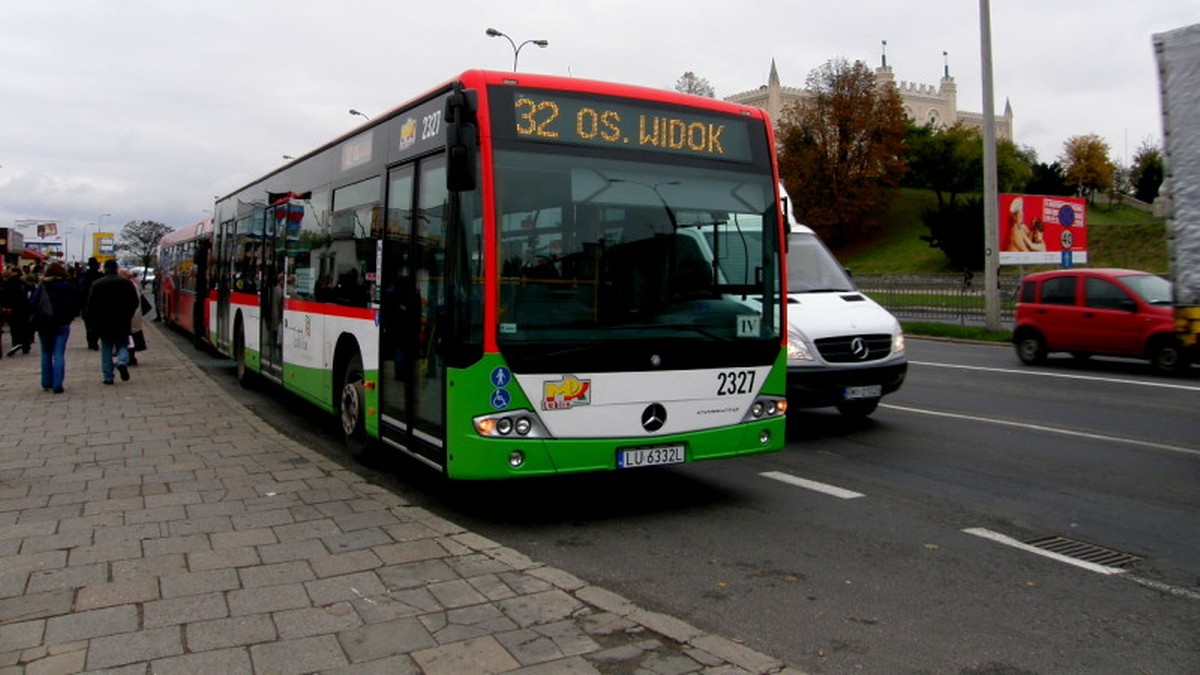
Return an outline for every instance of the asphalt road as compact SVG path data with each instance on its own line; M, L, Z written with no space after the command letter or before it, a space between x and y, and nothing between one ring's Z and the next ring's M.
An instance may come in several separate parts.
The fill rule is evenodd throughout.
M243 392L233 380L231 363L196 352L199 362L244 403L309 445L369 475L371 479L477 532L665 613L735 639L813 673L1200 673L1200 375L1163 379L1136 361L1055 359L1042 368L1021 367L1009 347L909 340L911 365L908 382L865 423L851 424L832 411L799 412L791 420L788 446L782 453L685 467L512 483L444 485L415 463L396 459L364 468L346 460L337 440L303 403L274 392ZM1073 557L1053 558L1031 542L1050 537L1065 538Z

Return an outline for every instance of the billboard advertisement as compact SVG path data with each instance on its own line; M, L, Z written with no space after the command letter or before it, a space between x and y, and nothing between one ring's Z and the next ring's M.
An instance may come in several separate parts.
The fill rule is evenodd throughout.
M91 255L96 258L102 264L107 260L115 258L115 233L100 232L92 234L92 250Z
M1000 265L1054 264L1066 267L1087 262L1086 201L1081 198L1010 194L1001 194L999 208L999 261Z

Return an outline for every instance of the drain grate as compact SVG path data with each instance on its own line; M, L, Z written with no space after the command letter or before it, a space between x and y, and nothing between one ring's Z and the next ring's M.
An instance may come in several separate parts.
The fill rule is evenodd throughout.
M1141 560L1142 557L1058 535L1053 535L1026 541L1028 545L1075 559L1103 566L1124 569Z

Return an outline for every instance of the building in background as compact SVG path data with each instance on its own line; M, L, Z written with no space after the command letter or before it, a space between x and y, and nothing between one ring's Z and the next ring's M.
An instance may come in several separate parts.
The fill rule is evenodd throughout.
M957 104L957 86L953 77L949 73L949 65L945 66L942 78L937 85L924 84L901 81L897 85L894 73L884 56L881 61L881 66L875 69L877 85L895 84L909 118L919 125L928 123L936 127L949 127L960 121L968 127L982 130L983 113L958 110ZM726 100L763 109L777 122L786 109L809 96L809 92L803 88L782 86L775 60L772 60L767 84L755 89L729 96ZM995 116L996 136L998 140L1013 140L1013 111L1007 100L1003 114Z

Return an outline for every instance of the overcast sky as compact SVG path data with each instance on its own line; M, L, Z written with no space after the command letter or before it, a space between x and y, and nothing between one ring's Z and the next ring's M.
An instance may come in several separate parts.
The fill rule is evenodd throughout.
M937 85L946 51L961 110L982 111L979 2L970 0L846 0L841 2L790 0L439 0L0 0L0 227L25 219L58 220L69 235L69 256L89 224L115 231L131 220L156 220L174 228L201 220L219 196L344 132L364 120L348 115L350 107L375 115L469 68L511 70L514 52L506 40L484 35L493 26L517 40L547 39L549 48L523 47L519 70L671 88L686 70L708 80L720 98L764 85L774 58L784 85L802 87L809 72L836 57L879 65L882 40L897 80ZM1068 137L1095 132L1108 141L1113 159L1127 160L1145 139L1162 140L1151 34L1200 22L1200 4L1193 0L1001 0L991 3L995 109L1012 102L1016 143L1034 148L1042 161L1054 161Z

